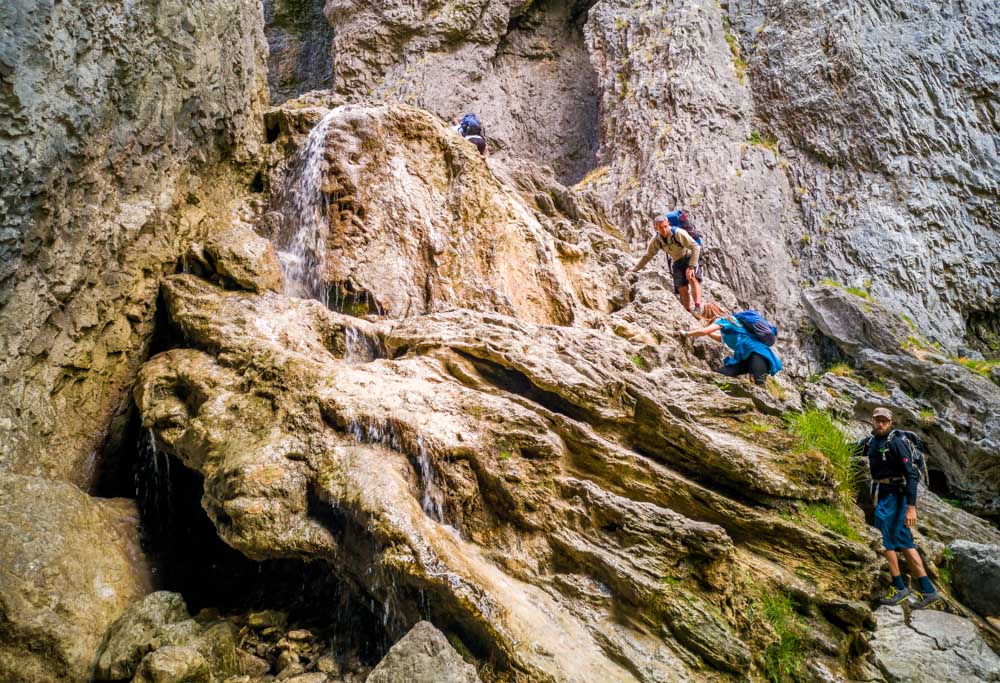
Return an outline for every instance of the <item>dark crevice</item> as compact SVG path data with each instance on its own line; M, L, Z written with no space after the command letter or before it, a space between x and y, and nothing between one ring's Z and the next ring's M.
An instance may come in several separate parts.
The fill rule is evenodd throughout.
M276 114L270 112L264 116L265 141L270 144L276 141L281 132L280 120Z
M265 189L262 172L258 171L255 175L251 183L250 188L251 192L256 193L262 193Z
M594 418L585 410L573 404L557 394L537 387L524 373L472 355L466 352L455 350L459 355L470 362L484 380L502 391L518 395L546 408L550 411L580 422L589 422Z
M328 284L327 302L330 309L339 313L356 317L363 317L369 315L384 316L385 309L369 291L359 287L349 279Z

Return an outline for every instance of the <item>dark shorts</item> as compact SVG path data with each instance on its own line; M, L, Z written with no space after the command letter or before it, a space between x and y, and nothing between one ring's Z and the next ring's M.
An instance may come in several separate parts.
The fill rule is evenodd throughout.
M915 547L911 532L905 525L905 518L907 507L906 498L900 487L892 486L887 489L886 485L881 485L879 493L879 499L874 512L874 526L882 533L884 549L889 550L898 550L911 549Z
M764 385L771 368L769 360L756 352L752 352L748 357L737 363L722 366L715 371L730 377L736 377L745 374L752 374L754 381L757 385Z
M686 271L690 258L686 258L674 261L672 267L672 272L674 293L677 294L680 288L689 286L689 282L686 276ZM695 279L699 281L702 279L701 264L695 270Z
M476 146L478 150L481 155L485 154L486 142L484 138L480 135L471 135L465 137L466 140Z

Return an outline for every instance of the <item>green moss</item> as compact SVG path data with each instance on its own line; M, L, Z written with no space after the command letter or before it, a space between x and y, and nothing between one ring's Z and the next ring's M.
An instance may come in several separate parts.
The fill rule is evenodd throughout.
M742 56L738 40L734 34L726 28L725 39L730 49L732 56L732 60L737 77L741 84L745 82L745 78L748 68L748 64Z
M644 371L648 371L648 365L643 357L636 354L629 356L629 360L639 369Z
M866 289L848 286L837 282L829 278L825 278L821 280L820 284L836 287L853 295L869 301L873 300L870 294Z
M505 450L501 450L498 456L500 460L509 460L513 455L512 451Z
M988 378L990 377L991 373L994 368L1000 367L1000 361L994 360L974 360L963 357L956 357L952 359L957 363L960 364L976 373Z
M660 582L664 584L675 586L681 583L681 579L673 576L660 576Z
M804 507L802 511L803 515L815 521L824 527L850 540L860 540L859 535L851 525L847 516L841 508L829 504L813 503Z
M826 372L839 377L855 377L855 372L847 363L838 363L829 367Z
M747 142L753 145L767 149L777 154L779 150L778 141L773 136L766 134L762 134L757 131L752 131L747 140Z
M774 629L779 641L772 644L765 651L764 672L768 680L774 683L782 683L794 679L802 670L805 658L801 635L801 626L794 610L794 603L788 594L775 592L763 594L761 598L762 616Z
M771 431L772 427L771 425L765 422L758 422L754 421L747 424L747 428L748 428L750 432L759 434L760 433L765 433Z
M888 397L890 395L887 387L882 381L878 380L874 380L869 382L865 385L867 389L873 392L882 396Z

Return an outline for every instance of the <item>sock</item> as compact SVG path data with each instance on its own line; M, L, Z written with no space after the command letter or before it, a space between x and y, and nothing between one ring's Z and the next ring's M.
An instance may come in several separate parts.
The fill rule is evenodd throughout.
M925 575L926 576L919 577L918 580L919 589L921 593L927 594L935 592L934 586L929 579L929 577Z
M894 588L901 591L905 589L905 585L901 575L897 575L892 577L892 583Z

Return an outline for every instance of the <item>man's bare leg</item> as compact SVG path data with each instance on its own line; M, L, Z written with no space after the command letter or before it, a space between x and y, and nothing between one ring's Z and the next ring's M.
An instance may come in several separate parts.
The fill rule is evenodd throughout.
M916 549L910 548L902 551L904 557L906 561L912 576L918 578L926 576L926 572L920 556ZM897 574L898 572L898 559L897 561Z
M890 550L885 550L884 554L887 560L889 567L890 575L894 577L900 575L900 568L896 551Z
M702 305L702 287L700 281L693 277L689 282L690 282L691 293L693 294L693 302L696 307Z
M691 310L689 293L687 286L682 286L678 288L680 300L684 308L689 311Z

